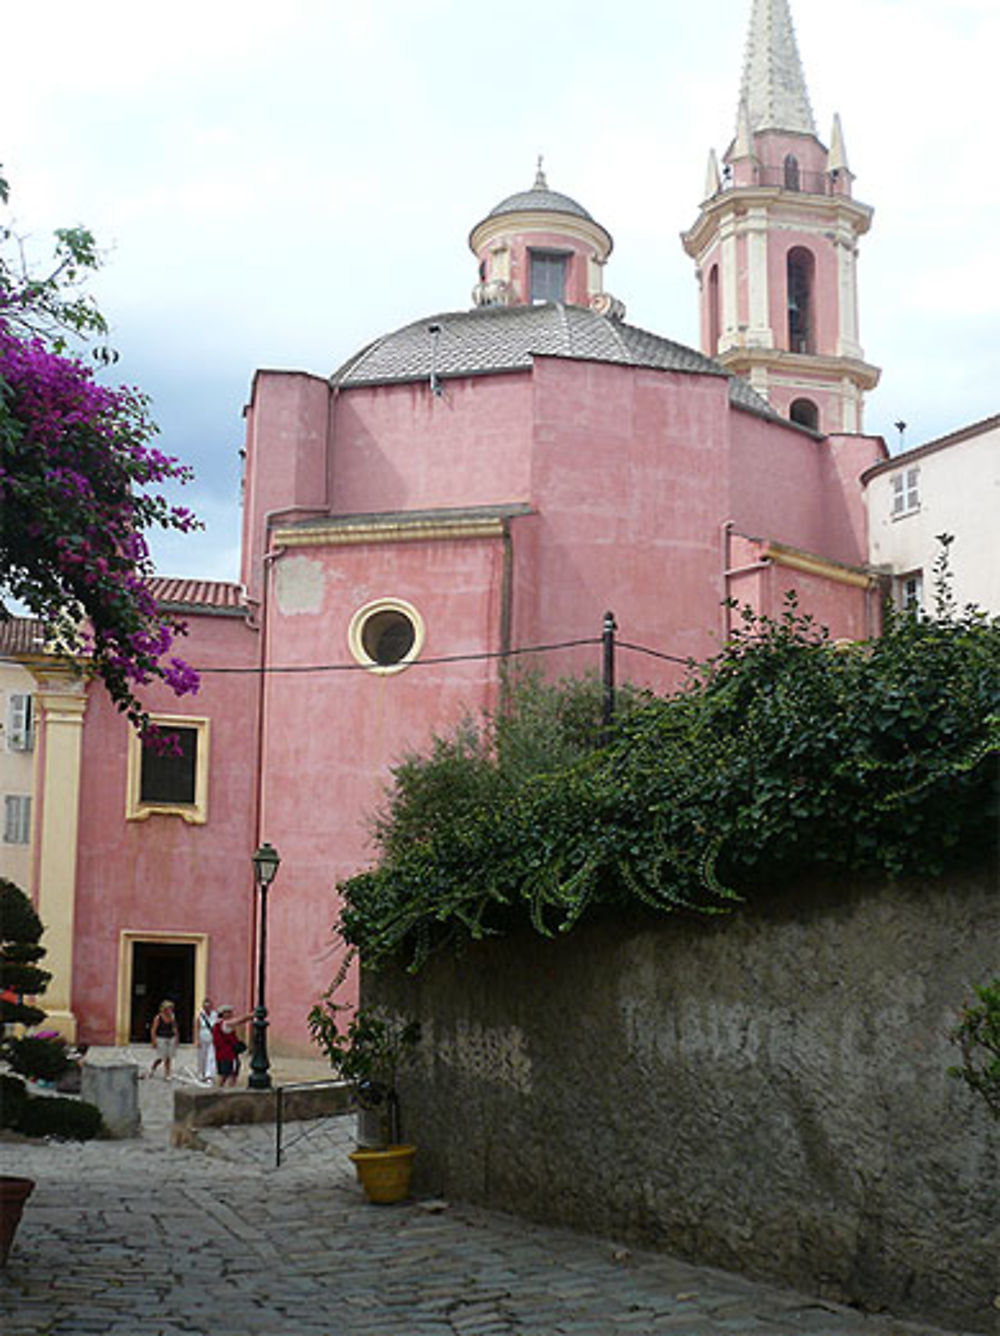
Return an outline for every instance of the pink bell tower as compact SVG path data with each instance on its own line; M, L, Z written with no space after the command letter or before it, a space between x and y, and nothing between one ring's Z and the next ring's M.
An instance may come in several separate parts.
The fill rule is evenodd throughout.
M744 377L777 413L823 434L862 432L863 394L877 385L879 370L865 361L859 338L857 278L858 239L869 229L873 209L854 200L839 116L834 117L829 150L817 137L787 0L754 0L734 140L724 155L721 173L714 150L710 153L705 197L696 223L681 237L685 250L695 260L701 292L701 348L730 370Z

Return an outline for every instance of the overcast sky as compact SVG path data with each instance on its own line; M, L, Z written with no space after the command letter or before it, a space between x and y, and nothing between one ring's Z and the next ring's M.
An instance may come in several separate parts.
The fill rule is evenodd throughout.
M694 271L677 238L696 218L710 146L722 154L733 132L751 0L704 0L697 5L645 0L513 0L486 8L450 0L174 0L168 7L107 0L40 0L6 8L0 98L0 147L18 227L42 242L52 227L85 222L110 253L95 288L122 356L115 376L151 393L164 448L195 466L197 479L183 497L207 522L205 534L155 544L162 573L236 578L242 413L255 367L281 367L326 374L369 339L429 313L468 307L476 270L466 242L470 228L505 195L529 187L541 152L551 187L576 197L616 239L605 286L626 302L627 320L696 347L698 338ZM861 338L868 360L883 368L882 383L867 401L865 426L897 449L899 418L909 447L1000 411L1000 173L996 160L996 54L1000 47L999 0L791 0L817 131L827 144L834 111L841 114L856 196L876 209L873 229L860 245Z

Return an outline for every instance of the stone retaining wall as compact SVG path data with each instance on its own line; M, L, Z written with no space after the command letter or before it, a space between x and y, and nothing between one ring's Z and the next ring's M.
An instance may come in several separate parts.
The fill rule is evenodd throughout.
M218 1089L177 1089L174 1093L174 1118L171 1130L171 1143L177 1147L197 1148L200 1144L196 1129L273 1122L277 1117L278 1090ZM349 1112L352 1107L353 1086L349 1083L331 1081L283 1089L282 1097L282 1116L284 1121L323 1118Z
M433 959L419 975L385 971L365 979L366 996L425 1022L419 1060L401 1080L407 1135L418 1143L417 1187L664 1250L689 1259L776 1280L820 1295L987 1332L996 1331L1000 1285L1000 1129L979 1101L945 1073L958 1056L947 1035L970 984L1000 974L1000 896L993 874L897 887L830 884L765 896L725 919L603 917L552 941L527 932L472 947L460 958Z

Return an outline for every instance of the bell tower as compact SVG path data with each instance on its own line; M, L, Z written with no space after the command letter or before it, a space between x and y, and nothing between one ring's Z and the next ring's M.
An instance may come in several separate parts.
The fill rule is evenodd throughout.
M748 381L778 414L825 434L862 432L863 394L877 385L879 370L866 362L859 339L857 277L858 239L869 229L873 209L852 199L853 174L849 170L839 118L834 116L829 149L817 137L787 0L753 0L735 134L720 167L714 150L710 153L704 200L696 223L681 236L684 248L696 263L700 289L702 350Z

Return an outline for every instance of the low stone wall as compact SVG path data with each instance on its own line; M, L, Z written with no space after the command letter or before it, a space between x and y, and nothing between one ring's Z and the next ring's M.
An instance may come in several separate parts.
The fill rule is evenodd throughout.
M171 1132L171 1143L176 1147L199 1148L201 1144L196 1129L272 1122L276 1121L279 1097L277 1089L264 1090L236 1089L177 1089L174 1093L174 1116ZM349 1083L332 1081L285 1088L281 1091L283 1121L293 1121L327 1117L347 1113L352 1109L353 1086Z
M896 886L825 884L763 897L724 919L603 917L551 941L526 932L471 947L461 958L434 958L417 976L390 970L365 978L365 996L425 1023L419 1058L400 1080L407 1137L419 1143L416 1188L663 1249L688 1259L775 1280L824 1296L986 1332L996 1331L1000 1288L1000 1129L981 1102L945 1073L958 1054L947 1036L970 985L1000 973L1000 896L993 875Z

